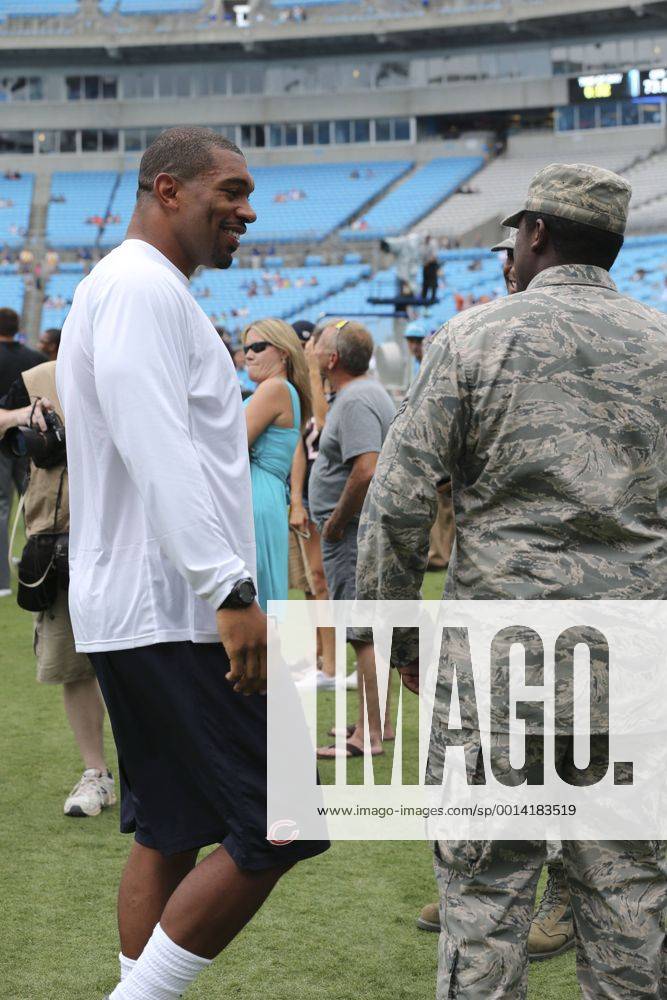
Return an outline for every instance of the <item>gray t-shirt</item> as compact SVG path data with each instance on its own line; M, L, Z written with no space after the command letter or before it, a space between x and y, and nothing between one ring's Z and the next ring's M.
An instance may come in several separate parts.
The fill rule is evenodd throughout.
M361 377L349 383L338 392L329 410L320 439L319 452L310 475L308 497L311 514L315 522L321 522L330 516L340 497L349 476L354 458L368 452L380 452L391 422L395 413L395 407L389 395L380 383L373 378Z

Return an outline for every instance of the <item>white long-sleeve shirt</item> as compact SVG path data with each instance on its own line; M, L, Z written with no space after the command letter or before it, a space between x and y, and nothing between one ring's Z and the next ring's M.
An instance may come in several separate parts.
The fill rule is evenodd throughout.
M70 578L69 603L77 650L85 652L128 648L169 641L217 642L215 612L238 579L255 576L255 549L247 434L237 377L229 353L189 290L187 278L154 246L139 240L127 240L107 256L78 287L63 329L57 368L57 389L65 413L70 491Z

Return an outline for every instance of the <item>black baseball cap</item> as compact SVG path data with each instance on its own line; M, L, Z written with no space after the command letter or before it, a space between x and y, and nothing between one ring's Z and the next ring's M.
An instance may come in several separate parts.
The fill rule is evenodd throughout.
M310 339L315 328L315 324L305 319L295 321L292 326L300 340L304 343Z

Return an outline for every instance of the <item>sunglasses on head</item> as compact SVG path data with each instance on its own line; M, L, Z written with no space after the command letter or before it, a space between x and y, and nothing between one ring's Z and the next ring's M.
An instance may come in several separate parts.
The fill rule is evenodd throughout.
M345 319L334 324L334 329L337 331L336 336L336 341L335 352L340 353L339 346L340 348L340 336L341 332L344 328L350 321Z
M255 354L262 353L267 347L273 346L270 342L266 341L259 341L251 344L244 345L243 348L244 355L247 355L250 350Z

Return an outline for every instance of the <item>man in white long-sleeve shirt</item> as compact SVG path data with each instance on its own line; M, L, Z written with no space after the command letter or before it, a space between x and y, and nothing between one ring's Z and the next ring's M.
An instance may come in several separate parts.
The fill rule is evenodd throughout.
M124 243L108 255L78 287L63 331L57 378L67 423L70 490L70 607L77 647L91 657L107 704L118 750L122 794L121 829L136 835L119 890L121 980L111 1000L170 1000L180 995L255 913L284 871L297 861L326 850L326 842L274 845L266 840L266 620L255 600L255 553L247 438L236 374L229 353L188 289L188 278L198 265L227 268L247 226L257 218L248 201L254 185L243 156L235 145L208 129L190 128L165 131L146 151L140 165L137 205ZM196 866L199 848L218 841L221 846Z

